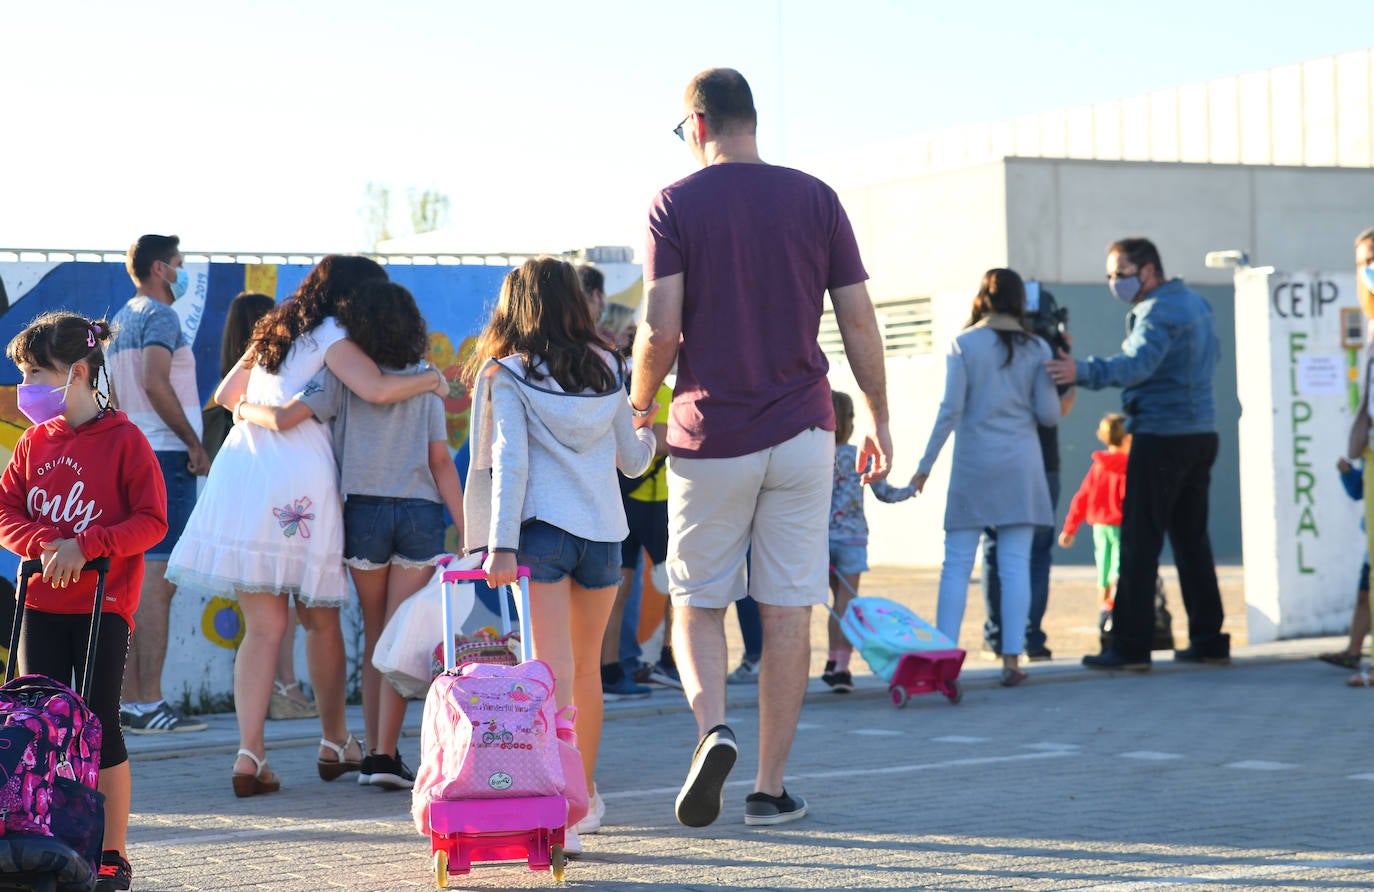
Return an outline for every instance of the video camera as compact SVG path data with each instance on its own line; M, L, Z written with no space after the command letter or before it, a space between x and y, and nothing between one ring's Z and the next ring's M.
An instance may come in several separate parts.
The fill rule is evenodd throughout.
M1034 333L1047 341L1056 355L1060 350L1070 352L1066 337L1069 314L1067 308L1059 306L1050 292L1035 281L1027 281L1025 285L1026 295L1026 321Z

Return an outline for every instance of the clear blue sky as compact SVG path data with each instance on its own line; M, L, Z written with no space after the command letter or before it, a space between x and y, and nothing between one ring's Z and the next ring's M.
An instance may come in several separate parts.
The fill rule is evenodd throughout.
M533 243L508 248L561 250L585 243L639 243L644 210L655 189L693 170L687 150L672 137L686 80L703 68L723 64L741 69L754 88L765 159L785 163L906 134L1078 105L1359 49L1373 43L1361 0L1290 2L1219 0L1158 0L1150 4L996 0L934 3L923 0L697 0L693 3L410 0L242 0L236 3L41 0L0 4L0 90L9 124L0 148L0 247L122 248L142 231L177 232L187 250L356 250L366 247L360 212L367 181L384 183L403 201L406 188L435 187L452 197L452 224L469 232L527 232Z

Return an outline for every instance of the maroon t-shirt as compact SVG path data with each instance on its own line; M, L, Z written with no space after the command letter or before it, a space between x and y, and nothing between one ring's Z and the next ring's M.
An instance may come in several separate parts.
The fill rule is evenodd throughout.
M661 190L650 207L645 281L684 273L682 340L668 430L671 455L693 458L723 458L748 454L775 446L810 428L835 429L826 361L817 341L825 291L867 280L850 223L835 192L820 180L791 168L760 164L728 163L711 165Z

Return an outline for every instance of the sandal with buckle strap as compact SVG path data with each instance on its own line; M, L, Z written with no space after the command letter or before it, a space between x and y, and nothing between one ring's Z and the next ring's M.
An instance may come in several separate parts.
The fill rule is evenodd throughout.
M1331 665L1350 670L1356 670L1360 668L1361 654L1347 651L1335 651L1318 655L1318 659Z
M265 756L261 758L247 749L239 749L236 754L236 761L239 756L248 758L255 766L254 773L244 773L236 771L232 772L232 784L236 796L242 798L262 794L277 792L280 788L280 778L267 766Z
M333 751L336 755L336 759L328 760L317 758L317 767L319 775L324 781L332 781L349 772L360 770L362 762L363 752L362 744L350 733L342 744L337 744L323 737L320 740L320 746ZM350 746L358 746L359 754L358 759L348 759L346 752Z
M286 686L281 681L273 681L274 689L269 702L267 718L275 720L318 717L318 710L314 702L306 698L298 681Z

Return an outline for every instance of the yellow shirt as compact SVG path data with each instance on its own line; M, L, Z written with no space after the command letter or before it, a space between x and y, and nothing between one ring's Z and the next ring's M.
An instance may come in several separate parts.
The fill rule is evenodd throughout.
M645 477L642 483L628 494L628 498L643 502L663 502L668 500L666 460L656 458L657 470ZM665 384L660 386L655 396L655 401L659 404L659 408L653 419L655 425L668 423L670 406L673 395L672 389Z

